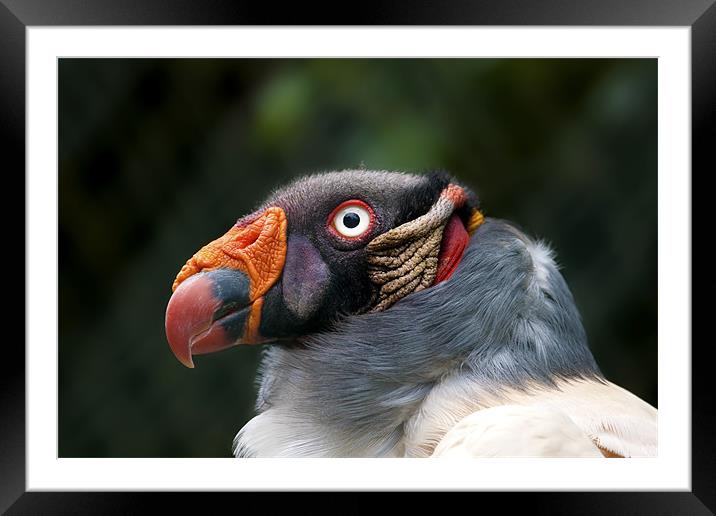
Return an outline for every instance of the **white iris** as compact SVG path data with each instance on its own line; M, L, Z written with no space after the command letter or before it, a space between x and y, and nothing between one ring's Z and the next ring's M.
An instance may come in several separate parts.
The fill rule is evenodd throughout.
M334 226L338 233L347 237L357 237L363 234L369 228L370 222L370 213L364 208L353 204L342 209L335 215L334 222Z

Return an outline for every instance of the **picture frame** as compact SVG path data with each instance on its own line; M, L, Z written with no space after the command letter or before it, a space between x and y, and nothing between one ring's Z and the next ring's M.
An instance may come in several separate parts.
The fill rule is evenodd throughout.
M526 25L577 26L691 26L692 119L692 170L714 170L707 132L714 124L716 77L716 8L711 1L665 2L631 2L628 7L616 2L581 1L578 9L566 9L560 1L543 1L528 8L516 1L483 3L457 2L449 7L436 3L413 6L406 2L392 2L381 9L367 9L364 3L353 14L342 5L339 10L314 13L302 6L275 13L231 1L213 2L211 8L187 2L172 3L146 2L140 6L122 2L95 2L91 4L75 1L44 2L38 1L3 0L0 6L0 67L0 91L5 98L1 108L10 167L18 178L24 177L25 157L25 30L31 26L184 25L473 25L521 26ZM712 396L706 368L710 366L710 345L692 346L692 492L570 493L532 493L511 499L506 506L528 497L532 510L548 513L577 511L597 514L624 510L636 506L653 514L709 514L716 506L716 452L712 436L716 434ZM0 400L3 423L0 433L0 469L4 483L0 490L0 510L10 509L10 513L49 513L69 508L81 513L130 512L143 506L149 494L122 493L26 492L25 354L21 346L14 346L9 352ZM187 508L185 496L173 499ZM168 495L161 495L165 504Z

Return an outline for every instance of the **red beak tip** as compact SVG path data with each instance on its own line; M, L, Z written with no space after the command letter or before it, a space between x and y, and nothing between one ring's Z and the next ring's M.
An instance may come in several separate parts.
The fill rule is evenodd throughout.
M195 276L189 278L180 285L173 294L168 304L165 317L165 332L169 346L176 359L188 368L194 368L192 357L193 338L209 325L214 311L219 304L212 291L212 283L204 276Z
M190 354L186 357L177 357L182 364L186 367L192 370L195 366L193 362L191 354Z
M180 347L173 347L170 340L169 346L175 359L179 361L181 364L190 369L195 367L193 362L191 350L190 348L187 348L186 352Z

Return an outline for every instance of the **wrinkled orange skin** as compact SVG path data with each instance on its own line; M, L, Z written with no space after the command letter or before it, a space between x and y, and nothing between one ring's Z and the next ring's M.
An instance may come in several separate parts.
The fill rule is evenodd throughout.
M252 306L245 333L245 341L256 342L260 340L258 333L263 296L278 280L284 267L287 247L287 220L284 210L278 207L270 207L249 223L231 228L226 234L204 246L187 261L173 281L172 292L184 281L193 275L203 271L210 271L222 268L239 270L248 276L250 285L249 292L249 300Z
M262 296L280 276L285 261L286 247L286 229L287 223L284 211L276 206L268 209L250 223L242 227L234 226L226 234L204 246L187 261L177 276L172 287L173 292L187 278L199 272L215 270L221 268L237 269L247 274L251 283L250 301Z

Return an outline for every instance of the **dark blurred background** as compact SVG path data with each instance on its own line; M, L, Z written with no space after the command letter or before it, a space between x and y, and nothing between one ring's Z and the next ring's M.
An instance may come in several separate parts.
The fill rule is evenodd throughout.
M60 59L59 72L59 455L65 457L228 457L233 436L252 415L260 348L247 346L197 358L197 368L189 371L172 356L164 336L164 314L173 278L185 261L204 244L227 231L240 215L250 212L272 189L303 173L357 167L421 171L438 168L450 171L478 191L486 214L513 220L530 233L551 242L583 316L594 355L608 378L657 405L657 61L634 59L344 59Z

